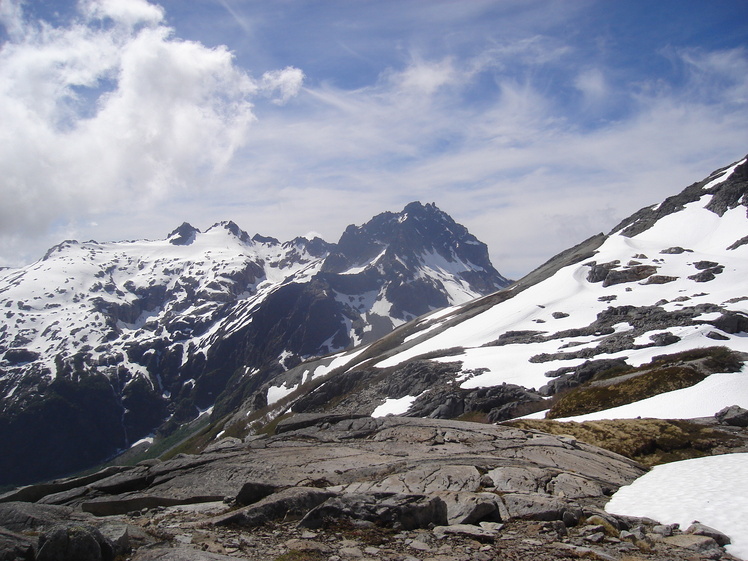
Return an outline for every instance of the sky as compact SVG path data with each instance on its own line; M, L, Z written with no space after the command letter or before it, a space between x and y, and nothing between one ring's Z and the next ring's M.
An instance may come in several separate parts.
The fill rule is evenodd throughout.
M383 211L400 211L409 201L433 202L488 245L493 265L505 276L518 279L560 251L618 223L643 206L654 204L748 154L748 1L744 0L375 0L80 0L0 0L0 266L20 266L40 259L48 248L65 239L108 241L163 238L185 220L203 231L218 221L233 220L246 231L287 240L300 235L318 235L334 243L348 224L361 224Z

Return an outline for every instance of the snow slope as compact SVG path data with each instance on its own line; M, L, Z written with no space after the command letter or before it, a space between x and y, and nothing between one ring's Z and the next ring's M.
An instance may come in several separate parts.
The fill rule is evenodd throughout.
M696 521L719 530L731 538L732 543L725 547L729 553L742 559L748 559L748 454L742 453L693 459L656 466L652 470L629 485L621 488L614 494L604 509L610 513L640 517L648 517L664 524L679 524L682 530L686 530L691 523Z

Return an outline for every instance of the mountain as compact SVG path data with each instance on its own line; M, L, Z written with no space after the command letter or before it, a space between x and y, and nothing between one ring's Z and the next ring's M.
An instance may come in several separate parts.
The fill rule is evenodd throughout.
M246 434L248 420L266 421L286 412L350 413L500 421L527 415L537 418L707 417L732 404L748 408L748 375L744 366L748 351L748 165L745 159L715 172L659 204L642 209L613 228L609 235L599 234L562 253L510 287L479 299L436 311L399 328L373 344L293 368L260 390L269 396L270 407L259 410L247 401L225 427L234 434Z
M302 361L372 341L416 317L441 307L463 303L509 284L491 265L486 246L434 205L414 202L398 213L383 213L362 226L349 226L336 244L302 238L283 243L272 237L250 236L233 222L218 223L203 232L185 222L164 240L108 243L66 241L50 249L42 259L24 268L0 271L0 358L0 448L9 452L0 459L0 484L24 483L94 465L157 430L166 435L208 410L226 411L259 386Z

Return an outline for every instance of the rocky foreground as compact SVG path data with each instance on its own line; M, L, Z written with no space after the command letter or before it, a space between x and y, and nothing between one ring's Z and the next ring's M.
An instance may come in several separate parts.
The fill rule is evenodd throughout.
M572 438L510 427L419 418L297 415L278 424L275 435L255 435L244 440L224 437L199 455L181 455L168 461L148 461L132 467L111 467L92 475L21 488L0 497L0 560L217 560L340 561L346 560L441 561L508 559L585 559L626 560L734 559L723 550L727 537L699 524L683 530L653 521L610 515L602 509L611 493L642 475L646 469L629 459Z

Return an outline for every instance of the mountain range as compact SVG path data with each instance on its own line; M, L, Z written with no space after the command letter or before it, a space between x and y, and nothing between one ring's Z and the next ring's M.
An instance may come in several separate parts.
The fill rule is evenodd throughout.
M689 418L712 416L727 405L748 406L748 384L743 366L748 352L748 219L748 166L745 159L716 171L659 204L644 208L615 226L607 235L601 233L567 250L507 288L469 302L434 311L404 325L374 343L321 360L307 362L285 372L259 390L262 396L246 402L223 427L232 434L252 433L254 419L263 423L290 412L387 415L466 419L495 422L522 416L574 419L630 417ZM258 412L257 403L272 405Z
M451 560L498 559L748 559L745 519L748 419L748 159L742 159L563 252L515 283L503 278L490 264L486 247L432 204L411 203L402 212L380 214L362 226L349 226L336 244L302 238L287 242L245 233L230 221L201 232L185 223L163 240L108 243L63 241L36 264L1 273L0 292L5 319L0 329L0 471L3 483L23 483L94 466L109 456L120 454L103 468L0 493L0 557L11 559L235 559L409 558L423 554Z
M154 432L165 436L207 411L230 412L248 396L259 406L265 398L256 388L306 360L371 342L425 313L491 293L510 284L491 264L486 246L434 205L413 202L398 213L384 212L362 226L348 226L337 244L302 237L283 243L274 238L248 234L232 222L221 222L202 232L185 222L163 240L108 243L66 241L50 249L42 259L26 267L0 272L0 358L0 449L15 451L0 458L0 484L24 483L93 466Z

